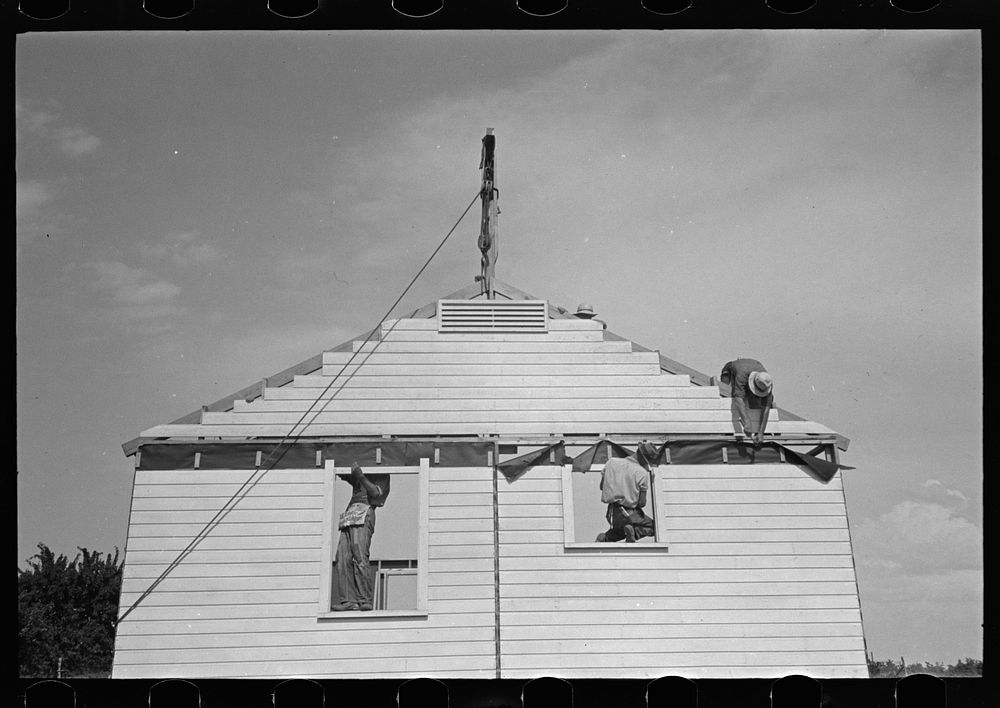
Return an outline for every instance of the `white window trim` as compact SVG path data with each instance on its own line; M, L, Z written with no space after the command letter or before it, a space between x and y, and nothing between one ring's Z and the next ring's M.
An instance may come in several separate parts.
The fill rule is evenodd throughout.
M655 540L635 543L618 542L612 543L588 542L577 542L575 538L575 522L572 483L573 465L562 465L562 487L564 538L564 549L595 551L604 553L611 552L643 552L654 551L662 553L667 551L669 545L666 541L663 526L663 517L659 507L660 499L656 496L655 480L650 502L655 523ZM592 465L591 471L602 472L605 465ZM653 470L657 473L662 473L666 466L660 465ZM657 474L656 477L662 478L663 474Z
M322 539L320 584L318 607L318 619L373 619L389 617L427 617L428 515L429 511L428 494L430 462L428 458L421 458L419 466L398 467L380 466L368 469L373 474L418 474L418 492L417 584L417 607L413 609L334 612L330 610L332 598L332 568L337 545L333 539L339 532L336 528L336 520L339 516L339 508L334 505L346 506L343 492L337 493L338 475L350 473L350 467L336 467L334 460L325 460L323 535Z

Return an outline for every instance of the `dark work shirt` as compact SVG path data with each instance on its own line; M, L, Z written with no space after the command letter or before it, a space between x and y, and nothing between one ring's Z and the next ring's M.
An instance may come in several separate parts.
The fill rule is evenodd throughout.
M728 362L723 368L720 377L723 382L729 382L731 386L731 398L745 398L750 408L762 408L767 405L773 406L773 392L764 397L760 397L753 394L749 387L749 376L753 371L763 372L767 371L762 363L756 360L744 358Z

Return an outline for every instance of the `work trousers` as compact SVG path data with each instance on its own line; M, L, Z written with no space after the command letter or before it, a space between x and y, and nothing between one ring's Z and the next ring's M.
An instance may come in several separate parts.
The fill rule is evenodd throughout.
M731 400L731 410L733 427L736 435L745 435L748 437L754 435L760 428L761 421L763 410L749 407L751 406L746 399L742 397L733 397Z
M340 597L340 601L351 603L373 603L373 574L369 558L370 546L375 526L375 507L369 507L365 523L358 526L352 526L341 529L336 558L336 565Z
M624 528L627 524L633 526L636 539L655 535L655 528L653 518L645 515L642 509L625 509L617 504L609 504L608 519L611 525L605 535L605 541L610 542L616 542L625 538Z

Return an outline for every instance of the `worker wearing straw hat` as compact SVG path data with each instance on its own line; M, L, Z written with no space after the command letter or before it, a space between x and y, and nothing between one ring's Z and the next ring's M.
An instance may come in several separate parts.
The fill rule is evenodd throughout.
M762 441L770 412L774 404L772 378L760 361L747 358L739 358L725 364L722 370L720 380L731 385L731 407L734 430L737 437L749 436L758 447Z

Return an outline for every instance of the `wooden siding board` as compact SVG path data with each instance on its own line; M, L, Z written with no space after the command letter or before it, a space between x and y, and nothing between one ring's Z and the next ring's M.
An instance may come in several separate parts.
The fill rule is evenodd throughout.
M207 496L203 497L170 495L162 493L156 496L133 497L133 513L156 512L168 513L209 512L209 517L221 508L229 496ZM270 496L262 494L244 497L232 513L241 512L245 513L279 511L290 511L294 513L314 513L322 501L322 496L316 494L298 495L293 497Z
M626 581L606 575L612 572L631 571L640 572L649 571L649 577L642 581L652 586L675 585L683 576L673 574L698 570L727 571L745 570L784 572L789 570L825 568L851 570L850 557L842 555L796 556L777 556L766 553L766 549L760 549L757 555L749 556L721 555L687 556L674 557L671 553L649 552L638 561L622 542L619 553L602 553L597 557L573 553L545 556L504 557L500 559L501 571L568 571L586 568L588 572L596 572L598 567L606 572L604 578L586 586L587 588L612 584L622 587ZM544 592L555 590L542 586Z
M821 609L826 610L842 609L857 610L859 605L857 596L852 594L832 595L811 595L795 594L766 596L728 595L705 596L695 595L665 597L659 594L659 586L641 585L642 590L625 588L625 596L610 594L615 588L623 588L622 584L598 585L585 594L554 597L543 595L521 596L506 596L501 599L501 611L506 612L523 612L524 602L530 596L533 608L539 611L560 612L564 610L591 611L595 598L601 598L601 606L605 612L630 612L635 609L662 610L666 612L687 611L728 611L742 614L757 611L781 611ZM600 623L584 624L579 630L585 636L589 636L588 627L597 632ZM753 624L765 624L769 626L775 622L757 623L747 621L734 623L733 627L743 627ZM850 622L853 632L860 633L860 627ZM669 622L686 626L700 626L677 622ZM636 627L631 622L619 626ZM767 628L757 630L766 634Z
M672 654L666 661L662 655L639 651L622 651L617 646L613 652L606 651L568 654L550 654L541 659L536 654L526 655L511 654L505 657L505 664L509 669L520 668L536 670L538 666L597 670L603 677L609 669L632 669L637 666L668 666L682 669L718 666L750 667L759 666L826 666L851 665L858 660L859 654L864 660L863 651L858 649L834 651L817 650L813 652L794 651L722 652L679 652ZM789 673L780 673L783 677Z
M361 679L366 678L383 679L436 678L493 678L494 660L492 655L419 658L402 658L391 661L373 661L369 658L310 661L260 661L249 669L243 661L194 663L176 661L169 664L134 665L124 664L116 666L115 678L160 678L183 677L188 679L211 678L266 679L277 677L308 677L315 680L347 677Z
M318 591L320 576L318 570L314 565L313 573L297 575L291 574L231 574L202 577L170 574L156 589L157 595L168 596L172 593L188 592L207 597L212 593L233 592L240 592L251 583L256 589L268 592L288 590L299 590L308 591L314 595ZM122 581L121 593L137 596L148 587L152 579L148 574L144 576L131 574Z
M403 398L369 398L336 396L317 404L315 399L260 399L250 402L238 402L230 416L270 413L304 413L319 410L335 412L351 411L358 412L389 410L414 412L501 411L561 411L571 408L578 411L638 410L664 412L685 412L709 410L730 412L728 404L724 399L706 398L653 397L641 398L581 398L550 396L535 392L534 396L477 396L471 390L467 398L437 396L433 397L411 396ZM206 422L219 418L205 418Z
M624 640L621 647L614 650L628 653L656 654L659 662L679 654L776 652L856 651L863 648L861 638L857 636L811 637L807 636L774 638L770 637L680 638L663 638L656 636L625 634L619 638ZM578 639L545 637L520 640L507 639L508 650L515 655L549 654L557 653L564 655L594 655L594 650L589 637Z
M157 646L160 651L183 649L246 648L295 647L300 646L323 647L329 642L328 629L317 624L310 628L285 631L278 628L267 631L256 627L254 631L242 631L229 625L219 624L214 631L203 634L185 634L186 625L175 623L163 623L157 636ZM448 631L449 641L474 644L478 652L482 642L493 643L493 631L491 627L457 627ZM440 630L410 629L408 633L413 646L441 641ZM370 632L362 630L344 630L338 632L338 642L345 647L370 640ZM143 650L143 637L125 635L122 648Z
M628 624L587 626L571 625L547 626L544 637L554 640L587 638L592 641L604 641L634 638L691 639L759 638L832 637L859 638L858 627L854 623L776 623L749 625L743 624L730 625L724 624L666 624L648 625ZM531 626L503 626L501 630L504 640L529 640L538 638L538 629Z
M248 404L241 404L241 408L280 400L297 401L306 409L313 401L340 400L366 401L386 399L394 401L418 398L422 400L442 399L501 400L505 399L544 400L556 398L573 401L574 405L583 401L624 399L628 401L661 400L679 403L685 400L701 401L700 405L710 401L716 404L721 400L728 406L728 402L709 389L694 387L688 388L677 386L658 388L635 385L609 385L615 383L596 381L579 385L559 385L559 381L531 386L477 387L473 386L393 385L399 382L391 381L380 387L369 381L351 379L354 385L327 389L326 386L267 388L263 397Z
M601 386L617 387L624 386L666 388L690 386L686 376L662 374L647 371L640 373L630 368L623 373L619 365L582 367L549 367L555 370L548 371L540 367L482 367L482 371L466 367L465 374L439 369L400 366L398 373L380 372L365 373L365 366L355 376L311 375L296 377L291 383L292 387L322 389L343 383L345 388L356 387L437 387L490 388L547 386L552 387Z
M835 501L815 503L793 503L773 501L762 503L745 503L720 502L717 494L715 503L699 501L674 501L674 497L668 496L663 505L664 515L669 518L692 517L722 517L745 516L765 518L781 516L801 516L814 517L823 516L844 517L844 505Z
M318 584L319 571L315 563L296 561L275 561L271 562L241 563L199 563L185 562L177 565L164 582L176 581L183 578L190 582L205 580L219 581L230 576L253 578L264 578L268 576L315 576L316 580L314 584ZM129 568L129 579L137 580L141 579L154 580L165 567L165 563L137 563L133 565L130 561Z
M233 549L229 548L215 549L207 549L200 546L185 560L185 564L195 565L200 564L211 565L227 563L239 564L257 562L271 563L290 562L302 562L317 563L319 556L319 549L311 546L300 548L253 548ZM128 549L128 567L135 565L158 565L164 567L176 557L181 548L144 550L134 549L130 543Z
M320 376L309 375L296 379L295 385L337 385L348 380L373 378L388 379L394 377L483 378L488 380L500 377L532 377L575 376L579 377L600 376L643 376L660 377L658 365L651 363L613 363L555 364L540 363L524 364L377 364L366 362L340 366L334 365L323 367ZM674 385L688 385L685 381Z
M731 414L725 410L610 409L606 410L575 409L570 411L555 409L503 409L482 407L476 410L420 410L414 406L414 410L333 410L317 408L305 418L310 430L319 425L405 424L412 419L415 413L419 413L423 424L440 425L443 429L454 424L471 425L480 424L484 425L528 423L549 423L557 425L590 423L598 426L620 426L634 422L648 422L667 426L673 422L707 422L724 423L731 420ZM283 426L289 429L301 421L304 414L293 412L205 413L203 425L208 426L268 425Z
M466 354L569 354L611 353L623 354L632 352L631 343L626 341L605 341L601 340L571 341L553 339L550 335L540 338L536 336L528 338L523 337L517 341L480 341L475 333L456 339L446 339L442 338L420 341L397 341L394 336L380 342L369 342L363 345L361 341L355 340L352 345L352 352L359 352L359 357L374 350L380 354L428 354L460 352ZM324 363L333 363L332 357L328 362L324 357Z
M504 668L504 676L511 679L530 679L544 676L565 679L592 679L596 677L607 677L654 680L664 676L680 675L692 679L754 679L778 679L790 675L805 675L819 679L826 678L868 678L867 665L863 666L854 661L841 664L808 665L798 662L793 664L787 663L771 666L721 666L699 667L651 666L618 666L603 670L588 668L576 669L546 665L537 663L531 668Z
M860 624L860 613L857 608L752 610L719 610L703 609L693 610L649 609L641 608L632 610L628 613L629 623L645 625L674 624L686 625L715 624L731 626L755 624L766 625L779 622L802 623L810 622ZM509 627L518 625L536 627L537 636L545 636L546 627L554 625L574 625L581 626L620 625L622 621L622 612L596 611L592 609L561 609L557 612L507 610L504 614L503 626Z
M270 522L272 523L254 522L242 523L233 521L227 517L216 524L210 533L217 538L222 537L249 536L257 537L263 534L286 537L318 535L321 531L321 522L286 523ZM158 524L138 522L132 525L132 538L160 538L167 539L179 537L189 539L194 538L205 527L205 523L178 523Z
M476 367L515 367L519 371L531 371L537 366L555 365L574 368L580 364L641 365L645 368L654 365L659 368L658 356L651 352L579 351L560 351L544 346L533 352L509 352L495 349L474 351L465 351L460 343L448 349L429 352L393 352L380 348L374 351L361 353L325 353L323 357L323 376L334 376L344 365L366 367L405 367L431 365L435 367L461 366L468 365Z
M854 582L854 573L852 568L738 568L716 569L679 569L671 572L671 585L715 583L739 586L745 592L754 592L752 585L756 583L787 583L791 589L801 592L809 592L809 583L844 582ZM522 571L516 570L504 570L503 581L512 583L537 582L547 584L566 584L577 585L599 583L608 576L606 570L593 568L574 568L568 569ZM650 577L650 572L641 567L614 571L619 582L642 582Z

